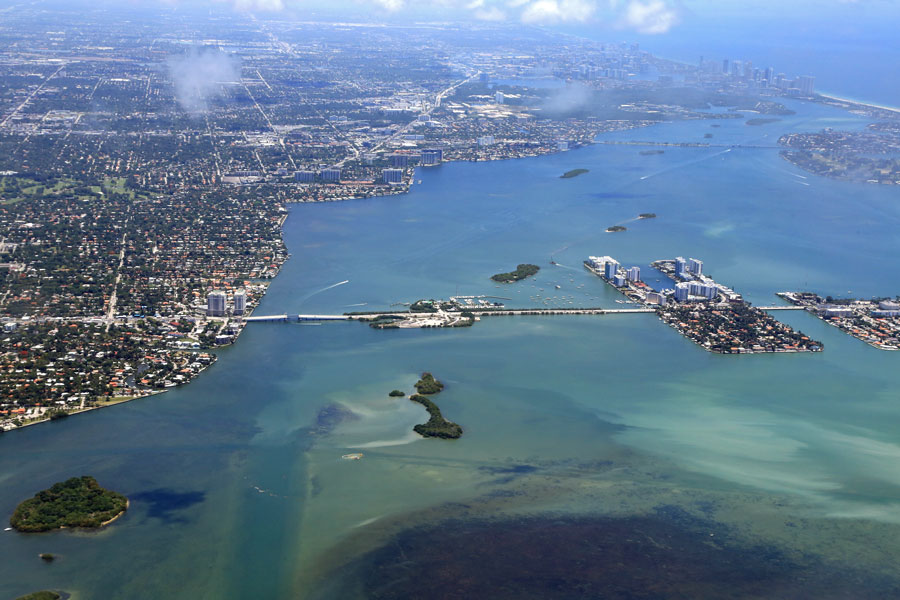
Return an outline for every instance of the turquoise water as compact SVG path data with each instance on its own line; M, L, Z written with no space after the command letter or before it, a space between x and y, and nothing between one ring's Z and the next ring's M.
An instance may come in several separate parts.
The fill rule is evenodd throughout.
M723 356L707 354L650 315L493 318L464 330L374 331L359 323L253 324L207 373L187 387L162 395L0 436L0 514L53 481L86 473L133 499L128 514L101 533L61 532L32 536L0 531L0 597L48 587L69 590L81 598L152 598L347 597L329 591L332 570L379 546L409 526L459 519L552 513L634 515L673 505L711 518L746 540L873 573L891 572L899 549L900 460L897 354L875 350L803 313L783 312L776 316L826 344L826 351L817 355ZM616 306L620 296L580 266L587 254L609 254L630 265L678 255L702 258L708 271L758 304L777 303L774 292L800 288L828 294L883 295L900 293L900 203L895 189L818 179L787 164L771 146L784 131L863 127L866 122L829 108L796 104L798 114L758 128L729 120L667 124L601 136L601 140L709 141L720 148L666 148L663 155L641 156L637 146L601 145L551 156L495 163L458 163L420 171L409 195L341 203L294 206L284 233L292 255L258 311L332 313L458 293L507 296L509 305ZM394 388L408 390L422 370L432 370L448 387L437 399L445 415L463 426L466 434L457 442L417 439L409 430L427 417L420 406L386 396ZM488 277L524 261L543 266L535 279L498 287ZM319 418L327 406L335 414L354 414L335 425ZM582 166L591 172L563 181L559 174ZM61 556L50 565L36 558L42 551ZM605 227L626 223L626 233L604 234ZM365 452L362 461L340 460L347 452ZM640 212L656 212L656 220L632 221Z

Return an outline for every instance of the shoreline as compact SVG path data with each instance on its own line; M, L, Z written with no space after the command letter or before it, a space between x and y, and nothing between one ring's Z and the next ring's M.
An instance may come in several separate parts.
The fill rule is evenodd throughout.
M882 105L869 102L822 93L818 93L816 97L830 101L843 103L864 108L879 110L883 110L895 113L900 118L900 107L895 107Z
M124 509L119 513L106 521L102 522L98 527L101 528L106 526L112 523L123 516L127 511L130 507L130 499L126 499L126 505Z
M153 390L146 394L139 395L128 398L116 400L112 400L101 405L82 408L71 411L67 414L66 418L99 409L111 407L156 395L164 393L169 390ZM47 417L31 421L9 430L4 430L3 433L21 430L27 427L38 425L52 421L51 417ZM198 374L202 372L202 369Z

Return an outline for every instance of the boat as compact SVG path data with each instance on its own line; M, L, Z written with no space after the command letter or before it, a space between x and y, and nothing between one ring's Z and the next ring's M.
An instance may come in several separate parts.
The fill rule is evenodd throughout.
M561 286L559 285L557 285L556 284L555 289L561 289Z
M342 455L342 459L347 460L360 460L365 455L362 453L350 453L348 454Z

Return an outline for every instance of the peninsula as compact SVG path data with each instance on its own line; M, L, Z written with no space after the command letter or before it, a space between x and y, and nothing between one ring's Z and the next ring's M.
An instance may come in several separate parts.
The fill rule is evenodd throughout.
M124 495L102 488L92 476L72 477L54 485L19 504L10 519L10 525L18 531L31 533L71 527L90 528L98 528L110 523L124 513L128 507L128 500Z

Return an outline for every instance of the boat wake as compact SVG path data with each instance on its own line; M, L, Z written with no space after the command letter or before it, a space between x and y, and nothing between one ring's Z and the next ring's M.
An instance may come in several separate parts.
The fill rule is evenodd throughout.
M301 303L320 293L324 292L345 284L349 283L349 280L346 280L330 285L318 290L316 290L302 297L300 300Z

